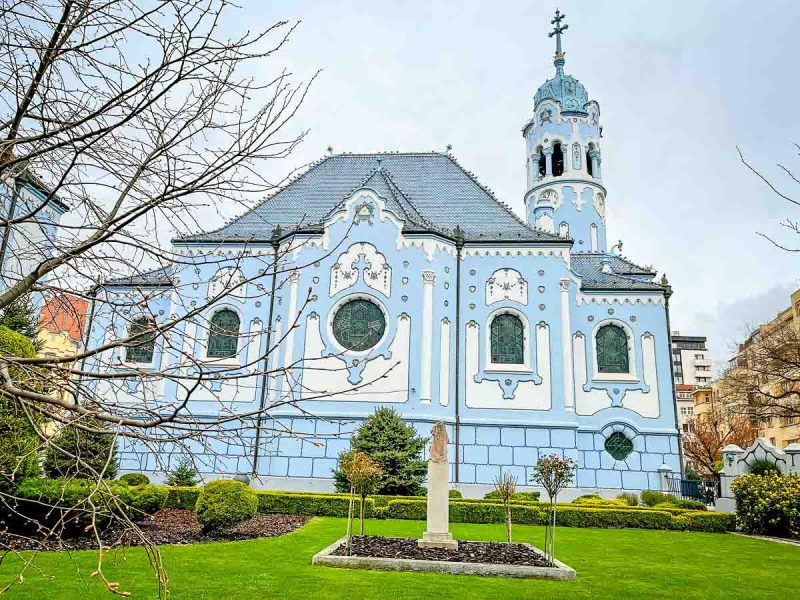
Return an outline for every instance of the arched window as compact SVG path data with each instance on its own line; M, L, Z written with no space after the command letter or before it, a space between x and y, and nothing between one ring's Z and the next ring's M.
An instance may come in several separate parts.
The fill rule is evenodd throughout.
M539 177L542 178L546 175L546 157L541 146L536 150L539 156L538 167Z
M240 323L239 317L235 311L226 308L218 311L212 316L210 323L210 330L207 356L211 358L227 358L235 356L237 352Z
M491 362L497 364L524 364L524 328L520 318L512 314L505 313L499 315L493 319L490 328L490 340Z
M569 224L566 222L561 222L559 228L559 234L561 237L568 238L569 236Z
M629 373L629 365L628 338L623 328L617 325L611 324L607 324L598 329L596 336L597 369L599 373Z
M140 317L133 320L128 327L128 338L132 338L136 337L126 344L125 353L125 361L131 363L151 363L153 359L156 335L153 321L146 317Z
M587 172L589 176L593 176L593 169L591 157L591 152L594 147L593 143L589 143L586 153L586 162Z
M552 162L553 176L559 176L563 175L564 171L564 155L561 143L557 142L554 146L552 158Z

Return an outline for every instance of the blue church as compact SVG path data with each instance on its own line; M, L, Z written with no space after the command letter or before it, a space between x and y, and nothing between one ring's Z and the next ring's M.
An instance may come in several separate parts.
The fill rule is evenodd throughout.
M379 407L393 407L424 436L441 419L449 433L452 485L472 495L486 491L503 470L512 473L525 485L539 456L554 453L575 459L578 465L574 494L595 491L612 496L623 490L661 489L659 469L680 470L679 443L671 377L667 281L621 255L619 245L608 250L600 107L580 81L565 72L560 17L556 16L555 74L537 89L531 113L523 128L527 185L524 219L513 212L449 153L423 152L328 155L258 206L215 231L173 240L176 264L141 276L110 282L100 291L105 299L147 293L146 314L110 315L99 303L92 330L93 345L144 326L146 319L179 315L216 297L225 285L239 286L182 326L168 344L160 340L118 351L98 368L130 369L133 377L124 384L106 384L120 402L145 397L177 403L182 393L180 382L134 376L147 370L192 373L192 363L238 375L202 385L192 396L188 407L197 419L269 408L268 417L238 426L235 432L187 441L203 475L212 478L248 473L257 487L331 491L337 458L360 423ZM146 447L126 442L120 453L123 470L151 472L157 479L180 457L180 449Z

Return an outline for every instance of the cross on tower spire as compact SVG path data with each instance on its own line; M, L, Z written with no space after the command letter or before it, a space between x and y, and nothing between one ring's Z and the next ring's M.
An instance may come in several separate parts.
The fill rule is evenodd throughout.
M559 58L563 57L563 53L561 43L561 34L568 29L568 24L561 25L561 21L565 18L566 15L561 13L557 8L554 18L551 20L551 24L555 25L554 30L548 34L548 37L556 36L556 58Z

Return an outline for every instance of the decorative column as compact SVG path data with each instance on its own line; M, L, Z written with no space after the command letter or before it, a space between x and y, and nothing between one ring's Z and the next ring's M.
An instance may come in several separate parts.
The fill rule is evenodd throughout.
M541 158L541 154L538 153L531 155L530 162L531 160L531 166L530 170L531 176L532 181L537 182L540 180L539 167L539 163Z
M591 162L592 168L593 178L597 179L601 179L600 166L600 152L595 148L589 149L589 155Z
M744 452L742 448L733 444L729 444L722 449L722 455L723 467L720 473L720 497L715 500L715 510L719 512L735 513L735 502L731 488L731 484L735 477L741 474L739 461Z
M658 469L661 487L661 491L666 493L670 493L670 478L672 474L673 470L669 465L662 464Z
M551 145L550 147L542 149L546 159L546 167L545 176L552 176L552 157L554 149Z
M787 467L789 475L794 474L800 475L800 443L796 443L789 444L784 450L787 456Z
M575 409L574 390L574 378L572 348L570 314L570 305L569 290L571 282L570 278L564 278L559 281L561 292L561 319L562 341L562 362L564 397L564 409L573 413Z
M421 366L420 370L421 378L420 402L427 403L431 402L432 397L431 388L432 339L433 335L433 327L432 323L433 315L433 287L436 275L433 271L422 271L423 287L422 323Z

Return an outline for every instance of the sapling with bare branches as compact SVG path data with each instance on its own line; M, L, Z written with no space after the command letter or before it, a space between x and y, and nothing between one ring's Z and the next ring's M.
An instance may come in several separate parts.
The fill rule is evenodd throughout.
M513 496L516 492L517 481L517 477L507 472L503 472L500 476L496 477L494 481L494 488L500 498L505 510L506 520L507 543L512 543L512 517L511 504Z

